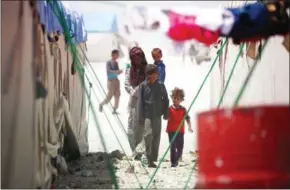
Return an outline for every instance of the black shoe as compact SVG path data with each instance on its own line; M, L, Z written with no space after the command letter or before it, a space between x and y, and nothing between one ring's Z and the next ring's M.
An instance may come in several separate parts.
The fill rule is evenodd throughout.
M177 167L178 165L178 163L173 163L172 162L171 167Z
M157 165L153 162L149 162L148 167L153 168L157 168Z
M103 110L103 105L100 104L99 107L99 111L102 112Z

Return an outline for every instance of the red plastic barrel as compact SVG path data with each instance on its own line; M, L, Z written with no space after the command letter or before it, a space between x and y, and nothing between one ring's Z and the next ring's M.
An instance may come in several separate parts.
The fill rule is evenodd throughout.
M262 106L258 107L252 107L222 110L217 110L200 113L198 116L198 140L199 160L198 164L199 170L198 180L196 188L286 188L290 188L290 110L289 106Z

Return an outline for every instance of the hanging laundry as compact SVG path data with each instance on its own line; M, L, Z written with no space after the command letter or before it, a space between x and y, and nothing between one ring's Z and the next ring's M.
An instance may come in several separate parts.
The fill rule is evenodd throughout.
M205 29L212 31L218 31L221 27L222 26L224 21L223 16L226 10L224 9L204 9L200 11L199 11L195 14L196 18L195 24ZM231 15L231 12L230 13ZM209 13L211 14L208 14Z
M199 26L210 31L220 31L221 35L224 36L229 34L232 29L234 22L235 21L234 16L229 10L225 9L215 8L217 9L204 9L199 11L195 14L194 14L196 17L196 21L195 23Z
M72 13L71 19L72 17L71 23L72 23L71 27L72 37L72 43L74 44L78 44L77 40L78 30L78 25L77 27L78 23L77 21L78 19L78 15L74 10Z
M183 41L193 39L195 39L200 42L208 46L216 42L219 37L219 31L210 31L196 24L196 16L190 16L178 14L174 12L170 11L169 10L169 14L168 14L170 22L170 26L168 31L167 34L172 40L179 41Z
M56 32L54 31L59 31L59 33L62 33L63 32L62 27L59 21L59 19L52 10L53 15L52 20L53 24L52 22L53 26L53 31ZM61 5L60 1L53 2L56 4L57 2L59 6L60 7L62 12L64 13L64 10L62 4Z
M79 18L78 30L80 31L79 38L79 42L82 43L86 41L87 41L87 33L85 29L84 24L83 16L82 14Z
M284 1L275 1L273 2L265 3L265 6L269 17L266 24L265 29L262 34L265 37L273 35L284 35L288 33L289 31L289 24L290 24L289 20L289 16L287 13L286 7Z
M77 34L76 39L77 43L82 43L83 41L83 31L82 26L81 17L78 17L77 22Z
M47 18L46 22L47 21L45 25L46 31L48 33L52 33L53 31L53 18L54 14L52 10L52 8L50 4L48 4L47 8L46 6L47 14Z
M229 35L230 31L231 32L234 25L235 20L234 16L232 12L228 10L224 10L222 14L222 18L223 22L220 28L220 35L224 37L225 36Z
M257 46L257 42L247 42L246 45L246 56L251 58L251 59L255 60L257 56L257 52L256 50Z
M45 1L36 1L36 7L40 17L40 22L43 26L44 25L47 23L47 5Z
M246 5L241 8L233 8L227 9L232 12L235 18L234 26L232 30L228 36L233 38L234 44L238 44L249 41L254 42L258 41L264 38L267 38L274 35L283 35L289 32L289 16L286 10L286 4L281 1L277 1L273 2L263 3L262 2Z
M219 45L223 44L222 43L222 39L220 39L215 43L214 43L213 47L217 49Z
M63 32L63 27L60 22L59 18L55 15L58 9L59 8L61 12L61 18L63 18L68 29L70 33L71 38L76 37L73 39L73 43L81 43L87 41L87 33L84 26L83 19L83 15L79 16L77 12L71 12L68 7L68 5L61 1L54 1L50 2L42 1L36 1L36 9L40 18L40 24L41 22L43 32L45 32L50 43L51 42L57 42L59 37ZM67 39L65 39L66 41L67 43Z
M262 34L267 22L268 14L264 5L265 4L259 3L255 3L253 4L245 5L244 7L240 8L230 8L227 10L231 11L234 16L235 20L234 26L233 26L232 30L228 36L232 38L234 44L239 44L242 39L246 39L253 38L259 36Z

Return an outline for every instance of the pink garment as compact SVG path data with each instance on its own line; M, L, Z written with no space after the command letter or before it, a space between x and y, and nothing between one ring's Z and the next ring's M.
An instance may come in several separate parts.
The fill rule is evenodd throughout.
M169 11L168 18L169 16L170 26L168 32L167 30L167 34L172 40L179 41L183 41L193 39L197 40L202 43L208 46L214 43L218 40L219 36L219 31L210 31L196 24L196 16L183 15L175 13L176 12Z

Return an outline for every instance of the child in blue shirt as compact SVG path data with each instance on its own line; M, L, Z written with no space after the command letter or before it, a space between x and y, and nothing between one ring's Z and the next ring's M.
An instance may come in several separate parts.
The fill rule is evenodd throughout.
M117 60L119 57L119 51L117 50L113 50L112 53L112 59L109 61L108 61L106 66L108 82L107 87L108 85L108 91L107 98L101 103L99 107L99 111L102 112L103 108L103 105L109 103L113 96L115 100L113 114L117 114L117 112L116 111L119 105L120 91L120 82L118 78L118 75L122 73L123 71L119 69L119 66Z
M162 59L162 53L161 49L157 48L154 48L151 53L152 55L153 61L154 59L154 64L157 66L158 78L157 80L161 83L164 84L166 75L165 66L165 65L161 59Z

